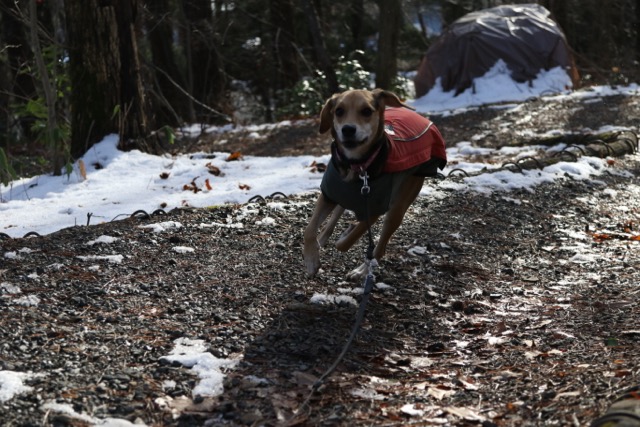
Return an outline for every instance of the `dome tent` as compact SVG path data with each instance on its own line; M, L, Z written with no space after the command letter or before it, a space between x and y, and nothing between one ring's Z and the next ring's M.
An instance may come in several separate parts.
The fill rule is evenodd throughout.
M514 80L518 82L532 81L542 70L549 70L559 66L565 68L575 87L578 81L578 74L566 39L560 28L550 17L550 12L542 6L535 4L505 5L470 13L452 23L446 30L429 48L423 58L415 78L416 98L424 95L434 87L438 78L445 93L455 89L456 95L471 87L474 78L482 76L493 67L498 60L503 60L507 65Z

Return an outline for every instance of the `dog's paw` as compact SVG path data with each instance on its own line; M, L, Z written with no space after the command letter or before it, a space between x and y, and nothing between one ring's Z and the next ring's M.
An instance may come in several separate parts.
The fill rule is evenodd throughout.
M312 277L316 275L320 268L320 264L319 260L305 260L305 265L308 276Z
M353 270L347 274L347 280L350 281L359 281L363 280L366 276L368 272L368 267L367 263L363 263L358 267Z
M314 253L309 253L305 251L303 255L304 264L306 269L307 274L310 276L315 276L320 268L321 264L319 254L317 251Z

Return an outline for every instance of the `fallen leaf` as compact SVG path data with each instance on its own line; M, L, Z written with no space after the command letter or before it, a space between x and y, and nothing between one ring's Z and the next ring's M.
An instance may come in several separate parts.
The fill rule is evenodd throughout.
M416 409L414 404L405 404L400 410L401 412L410 416L423 416L424 414L424 410L418 409Z
M553 320L549 319L547 319L531 326L528 328L526 329L538 329L550 324L553 323Z
M555 396L554 400L559 400L560 398L567 397L576 397L581 395L581 393L577 391L572 391L574 392L565 392L559 393Z
M239 184L239 189L244 190L249 190L252 188L249 185L245 184Z
M505 371L501 371L499 374L502 379L517 378L523 375L509 370L503 370Z
M536 351L528 351L524 353L524 355L527 359L532 360L536 358L541 355L542 355L542 352Z
M320 162L313 161L309 167L311 170L311 172L318 172L322 173L326 171L327 167L327 165L323 163L318 163Z
M429 383L427 382L422 382L414 384L414 388L418 389L419 390L423 390L427 389Z
M383 395L372 389L364 388L358 389L352 389L348 392L353 396L358 397L363 399L372 400L384 400L386 397Z
M206 179L205 180L205 185L208 191L212 190L212 187L208 178Z
M506 342L506 339L501 337L487 336L486 336L482 338L485 339L486 339L488 344L492 346L495 346L500 345Z
M427 395L429 395L437 399L437 400L441 400L446 397L448 397L454 394L455 394L455 390L448 390L439 388L431 387L427 390Z
M464 388L466 390L478 390L478 388L472 381L474 380L471 378L467 378L459 377L458 380Z
M496 334L500 334L506 331L508 329L504 320L501 320L496 326Z
M220 169L209 162L205 166L208 170L209 173L214 175L215 176L224 176Z
M183 186L183 190L188 191L194 191L192 192L197 193L202 190L197 186L196 181L199 177L195 177L190 184L186 184Z
M554 330L554 335L561 336L559 337L565 338L569 338L574 339L575 337L575 336L566 332L558 330L556 330L555 332Z
M232 153L227 157L226 162L232 161L236 161L242 159L243 156L242 155L240 151L237 151Z
M316 376L306 373L298 371L294 371L296 372L293 372L293 377L298 386L310 386L316 383L316 382L318 378Z
M435 362L434 360L428 357L413 357L415 358L411 358L410 365L411 367L416 368L422 368L432 366Z
M168 172L161 172L163 173L159 173L161 174L159 175L161 179L168 179L170 175L170 173Z
M198 187L192 184L188 185L189 184L185 184L183 187L183 190L187 191L191 191L195 193L201 191Z
M280 394L274 393L271 397L271 402L274 407L280 409L296 409L298 402L294 399L290 397L285 394Z
M446 407L442 410L451 414L467 420L476 421L485 421L486 418L471 409L462 407Z
M83 160L81 158L79 161L78 159L78 164L80 175L82 176L83 180L86 180L87 178L87 174L85 164Z

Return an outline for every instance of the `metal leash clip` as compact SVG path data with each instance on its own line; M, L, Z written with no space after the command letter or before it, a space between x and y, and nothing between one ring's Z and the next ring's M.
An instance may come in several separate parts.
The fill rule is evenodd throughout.
M361 189L361 194L364 195L368 195L370 192L370 187L368 184L368 178L369 178L367 173L365 169L359 176L362 181L363 181L363 185Z

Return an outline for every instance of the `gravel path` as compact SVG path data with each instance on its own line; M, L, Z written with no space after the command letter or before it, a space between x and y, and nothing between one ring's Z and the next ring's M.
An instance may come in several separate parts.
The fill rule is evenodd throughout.
M314 381L331 365L349 335L357 308L359 284L344 282L345 274L361 261L361 245L345 255L329 248L322 253L323 269L317 278L305 277L301 260L301 233L312 211L315 195L199 210L184 209L149 218L135 218L87 227L71 228L43 237L0 241L0 372L26 388L7 399L0 387L0 418L6 426L72 426L145 424L149 426L254 425L476 425L493 426L584 425L605 412L615 397L640 381L640 332L638 327L640 182L640 155L610 160L610 173L588 180L567 179L526 191L487 195L439 189L439 182L429 182L433 196L418 198L390 245L360 333L344 361L305 407L301 407ZM179 343L201 346L201 353L223 361L224 391L215 397L201 395L207 379L196 369L168 358ZM474 124L476 130L494 120Z

